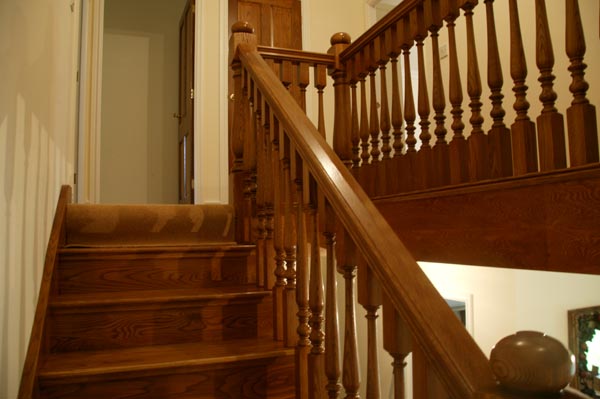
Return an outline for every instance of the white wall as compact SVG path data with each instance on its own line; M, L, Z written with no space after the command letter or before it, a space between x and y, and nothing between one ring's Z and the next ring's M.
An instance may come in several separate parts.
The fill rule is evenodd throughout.
M100 199L104 203L178 203L178 143L177 120L172 115L178 111L179 20L185 5L185 0L105 0L103 58Z
M73 183L75 151L75 73L78 27L78 8L72 14L69 0L2 0L0 4L0 79L0 222L0 398L12 399L16 397L35 308L48 236L61 184Z

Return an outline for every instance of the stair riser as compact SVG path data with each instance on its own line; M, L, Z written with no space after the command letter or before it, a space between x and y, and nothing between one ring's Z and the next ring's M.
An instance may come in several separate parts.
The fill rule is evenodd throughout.
M82 307L74 309L53 309L50 318L50 352L66 352L82 350L98 350L138 346L196 342L204 340L221 341L242 338L267 337L272 335L272 301L270 297L180 303L96 307Z
M167 256L140 254L132 254L120 256L104 256L91 254L87 256L61 256L58 272L58 294L74 294L98 292L117 292L137 290L174 289L185 289L211 287L222 287L256 282L256 270L254 253L222 254L207 256L181 256L171 254Z
M214 365L196 370L180 370L167 373L146 373L142 376L99 376L88 378L82 381L41 381L40 399L98 399L145 398L178 399L186 398L205 399L289 399L295 398L294 367L294 356L276 358Z

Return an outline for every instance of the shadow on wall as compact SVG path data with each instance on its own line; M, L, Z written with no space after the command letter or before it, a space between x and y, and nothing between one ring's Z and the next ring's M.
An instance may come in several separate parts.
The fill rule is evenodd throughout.
M71 34L74 20L68 6L47 0L36 1L34 5L14 0L7 0L0 5L0 57L11 62L2 62L0 77L0 85L3 89L0 98L0 205L0 217L3 221L0 227L0 330L0 398L16 398L35 308L48 236L60 187L73 172L74 142L70 137L72 111L71 75Z

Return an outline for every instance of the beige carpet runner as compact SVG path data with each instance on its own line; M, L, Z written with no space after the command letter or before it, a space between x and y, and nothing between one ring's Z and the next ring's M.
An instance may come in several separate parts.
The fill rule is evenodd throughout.
M102 205L70 204L67 210L67 230L66 245L72 247L170 245L201 245L233 242L233 208L227 205Z

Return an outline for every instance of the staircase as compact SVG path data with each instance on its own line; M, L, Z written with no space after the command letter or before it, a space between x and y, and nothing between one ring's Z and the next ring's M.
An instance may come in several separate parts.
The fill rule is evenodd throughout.
M40 398L294 398L294 352L273 339L273 303L270 292L256 285L255 246L235 244L232 237L233 211L227 206L124 206L70 204L66 208L65 243L60 246L43 335L47 353L40 357L37 376Z

